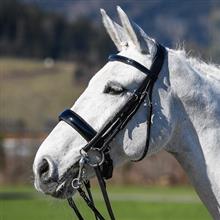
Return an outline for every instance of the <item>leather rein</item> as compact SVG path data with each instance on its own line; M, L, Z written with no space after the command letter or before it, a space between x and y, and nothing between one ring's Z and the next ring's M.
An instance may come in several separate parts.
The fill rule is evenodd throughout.
M116 135L126 126L128 122L137 111L146 98L148 115L147 120L147 135L145 148L143 154L136 161L140 161L146 156L149 146L151 126L152 106L152 93L154 84L158 77L163 65L166 52L166 49L158 43L156 43L157 49L155 56L154 55L150 69L147 69L146 67L132 59L119 55L110 55L108 60L112 62L116 61L121 62L134 67L147 75L139 87L133 93L129 98L126 103L104 127L100 131L96 132L86 121L73 111L69 109L66 110L59 115L59 120L67 123L73 128L88 142L80 151L81 157L79 161L79 169L78 176L72 180L72 187L79 192L80 195L94 214L96 220L103 220L105 219L97 209L94 202L90 188L90 181L86 178L85 165L93 167L108 211L111 220L115 220L107 192L105 180L106 180L112 177L113 167L113 162L110 156L110 147L109 145ZM68 202L70 206L74 211L79 220L84 220L84 219L72 198L67 198ZM86 191L83 190L84 187Z

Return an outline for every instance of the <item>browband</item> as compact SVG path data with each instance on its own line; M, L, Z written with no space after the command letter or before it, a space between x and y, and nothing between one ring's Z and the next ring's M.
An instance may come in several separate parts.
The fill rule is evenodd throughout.
M108 57L109 62L110 61L117 61L122 62L124 63L132 66L144 73L150 78L151 78L154 82L157 78L156 74L155 74L150 70L146 68L146 67L134 60L130 58L125 57L120 55L114 54L113 54Z
M141 64L134 60L130 58L115 54L110 55L108 58L109 61L119 61L132 66L136 68L147 75L151 80L156 81L159 73L163 64L165 54L166 50L165 49L161 44L157 43L156 44L157 48L157 52L153 58L150 70Z

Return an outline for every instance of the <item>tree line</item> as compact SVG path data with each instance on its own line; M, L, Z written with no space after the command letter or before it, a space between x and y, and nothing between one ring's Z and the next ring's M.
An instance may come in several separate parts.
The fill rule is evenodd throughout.
M0 55L3 56L29 57L34 58L41 58L50 57L56 59L76 59L80 61L85 59L89 62L100 61L106 58L108 52L113 50L112 44L103 30L85 18L80 18L74 22L69 22L61 15L50 12L46 12L36 6L19 2L15 0L1 0L0 7Z

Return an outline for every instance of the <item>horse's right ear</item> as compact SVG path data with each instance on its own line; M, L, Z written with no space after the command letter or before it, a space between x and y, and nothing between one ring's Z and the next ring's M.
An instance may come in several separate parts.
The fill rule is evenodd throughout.
M118 50L119 51L120 51L126 46L127 38L124 31L122 27L113 21L111 19L107 14L104 9L100 9L102 17L103 23L110 37L114 43Z
M155 45L155 41L147 36L147 35L139 26L129 19L125 12L122 10L120 6L117 6L118 15L119 15L123 28L125 31L127 35L128 40L128 44L131 43L141 52L147 54L154 54L156 48Z

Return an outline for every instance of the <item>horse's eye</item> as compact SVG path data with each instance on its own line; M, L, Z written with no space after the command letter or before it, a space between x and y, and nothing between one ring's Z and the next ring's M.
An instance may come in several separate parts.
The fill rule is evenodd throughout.
M117 95L123 93L125 90L122 85L116 82L112 81L110 81L110 83L109 81L105 87L103 92L109 94L113 95Z

